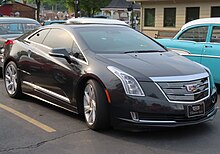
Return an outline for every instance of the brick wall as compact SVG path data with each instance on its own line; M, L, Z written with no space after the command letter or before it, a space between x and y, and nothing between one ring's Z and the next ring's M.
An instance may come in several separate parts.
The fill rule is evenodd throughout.
M24 4L15 2L12 6L12 11L13 13L18 12L20 13L20 17L25 17L35 19L35 8L30 7Z

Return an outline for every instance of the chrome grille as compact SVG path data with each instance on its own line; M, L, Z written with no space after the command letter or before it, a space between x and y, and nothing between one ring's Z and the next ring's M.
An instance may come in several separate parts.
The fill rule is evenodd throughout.
M192 102L196 101L201 100L209 96L209 78L207 77L204 78L191 81L187 81L169 82L157 82L157 83L161 89L170 101L185 101Z

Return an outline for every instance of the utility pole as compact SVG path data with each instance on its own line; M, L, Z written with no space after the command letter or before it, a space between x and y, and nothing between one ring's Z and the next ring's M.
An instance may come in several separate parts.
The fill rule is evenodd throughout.
M78 18L78 8L79 0L74 0L74 4L75 10L74 8L75 14L75 18Z
M129 13L129 24L131 19L131 27L134 28L134 13L133 8L134 2L132 2L131 5L129 5L127 9Z

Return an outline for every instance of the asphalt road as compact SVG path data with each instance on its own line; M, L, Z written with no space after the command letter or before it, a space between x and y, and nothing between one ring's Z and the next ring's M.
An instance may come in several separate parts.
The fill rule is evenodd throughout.
M177 128L150 130L142 132L129 132L121 130L116 130L112 129L100 132L96 132L88 129L82 117L29 97L26 97L21 100L17 100L9 98L4 88L2 79L0 79L0 154L10 153L15 154L64 154L102 154L106 153L117 154L145 154L182 154L186 153L205 154L216 154L220 153L220 116L219 112L214 120L200 125ZM220 106L220 93L219 98L217 105Z

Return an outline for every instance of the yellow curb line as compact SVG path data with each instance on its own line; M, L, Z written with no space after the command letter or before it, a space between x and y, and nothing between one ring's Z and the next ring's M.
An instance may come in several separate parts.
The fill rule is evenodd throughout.
M31 118L30 117L19 112L9 107L2 104L0 104L0 108L1 108L21 118L24 120L25 120L30 123L40 128L49 133L55 132L56 130L36 120Z

